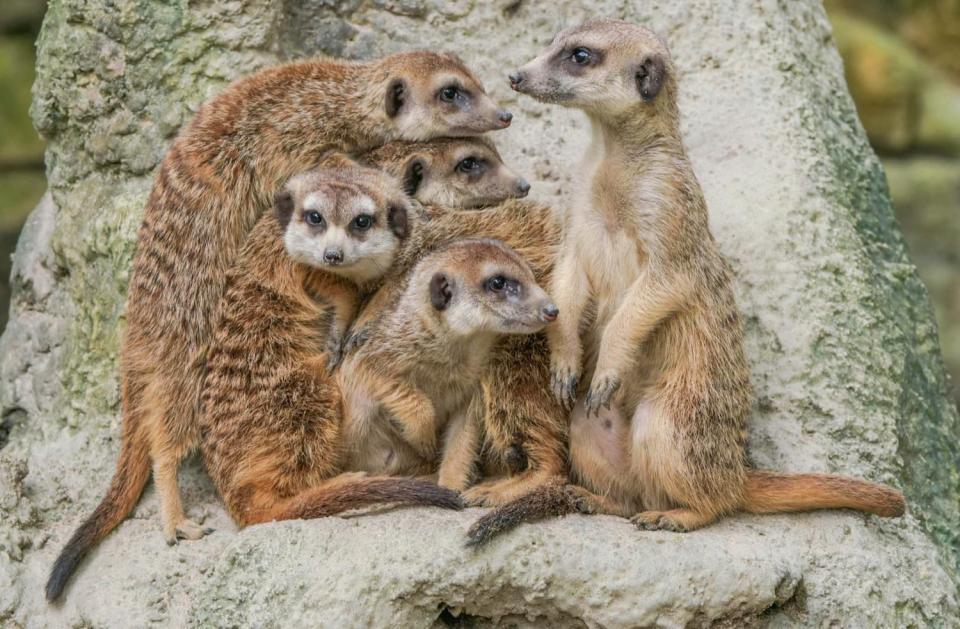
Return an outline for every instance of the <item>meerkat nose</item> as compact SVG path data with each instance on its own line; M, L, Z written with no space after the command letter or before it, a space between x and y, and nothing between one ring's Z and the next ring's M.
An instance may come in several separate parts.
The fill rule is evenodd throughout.
M514 73L508 75L510 83L512 89L517 90L519 89L525 78L522 72L518 71Z
M556 305L551 302L544 306L541 311L542 318L545 322L549 323L555 321L557 318L559 313L559 309Z
M343 260L343 252L338 249L327 249L324 253L324 260L328 263L332 265L336 265L340 264Z
M531 186L526 180L521 178L517 181L516 185L516 189L519 197L525 197L529 191Z
M511 112L503 110L498 113L498 119L503 127L509 126L513 116Z

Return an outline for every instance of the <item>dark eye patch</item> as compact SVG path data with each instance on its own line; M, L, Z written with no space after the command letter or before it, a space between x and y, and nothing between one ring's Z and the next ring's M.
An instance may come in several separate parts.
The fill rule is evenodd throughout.
M458 106L462 106L467 103L470 97L470 92L458 84L449 84L442 87L437 93L438 100L445 103Z
M570 74L579 75L589 68L598 66L603 62L605 55L602 51L582 45L571 45L561 50L557 59L560 65Z
M303 213L304 221L309 225L316 227L320 227L324 225L325 221L321 213L315 210L310 210Z
M458 172L466 174L474 175L482 173L486 168L486 162L484 159L472 156L468 156L459 161L454 169Z
M508 279L501 275L496 275L486 279L485 286L486 290L498 293L504 291L506 288Z
M499 274L496 274L486 279L484 283L484 289L489 292L499 296L514 296L519 295L522 291L520 282L513 278Z
M368 214L360 214L354 218L350 225L350 228L355 231L365 231L371 228L375 222L375 218Z

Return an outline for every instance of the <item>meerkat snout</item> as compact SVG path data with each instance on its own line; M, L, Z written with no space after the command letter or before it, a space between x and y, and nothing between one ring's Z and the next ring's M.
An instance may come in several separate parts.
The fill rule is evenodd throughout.
M498 119L501 127L505 128L510 125L513 117L511 112L505 110L501 110L498 115Z
M555 321L559 314L559 308L553 303L549 301L541 310L542 319L545 323L549 323Z
M336 248L327 248L324 252L324 260L328 263L333 266L337 266L343 262L343 253L342 249Z
M516 188L517 193L516 197L521 198L526 197L530 189L530 185L525 179L521 178L517 181Z
M517 69L515 72L508 75L509 80L511 88L515 91L521 91L521 87L524 81L525 76L523 72Z

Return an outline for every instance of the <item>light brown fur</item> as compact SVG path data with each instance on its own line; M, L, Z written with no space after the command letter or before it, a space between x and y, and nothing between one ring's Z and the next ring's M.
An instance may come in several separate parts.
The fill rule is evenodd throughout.
M396 305L369 326L369 339L353 354L347 356L338 378L345 401L345 429L350 450L348 468L379 473L431 473L437 453L439 433L444 433L439 483L460 490L468 486L478 453L480 432L471 408L479 394L477 383L488 365L490 352L500 334L533 334L556 315L553 305L535 280L529 266L516 252L494 240L459 240L441 247L419 260L408 275Z
M594 508L629 517L641 528L686 531L705 526L734 511L771 512L826 508L853 508L890 517L904 512L903 495L888 487L854 479L823 475L781 475L749 469L746 460L746 425L751 395L739 313L733 298L731 274L709 231L704 198L683 147L678 122L676 73L664 42L648 30L616 20L602 18L559 33L547 51L510 78L515 88L542 100L582 109L592 122L593 143L580 170L586 178L566 217L564 242L552 289L561 311L556 325L548 327L555 394L567 405L576 404L570 421L570 454L573 479L598 495ZM580 382L590 383L581 399Z
M456 56L432 52L410 52L368 62L317 60L280 65L241 79L205 104L174 142L160 166L144 213L128 291L126 328L121 351L121 404L124 424L123 437L150 451L147 458L125 444L109 491L90 518L76 532L50 574L47 597L55 600L88 548L101 539L132 510L146 482L150 463L160 496L164 536L170 542L201 537L205 530L185 517L176 483L178 463L199 443L198 410L214 309L223 292L226 270L273 193L285 179L317 162L330 149L362 151L394 139L421 140L445 135L468 136L507 126L511 117L486 96L480 83ZM449 85L458 87L452 99L447 99Z

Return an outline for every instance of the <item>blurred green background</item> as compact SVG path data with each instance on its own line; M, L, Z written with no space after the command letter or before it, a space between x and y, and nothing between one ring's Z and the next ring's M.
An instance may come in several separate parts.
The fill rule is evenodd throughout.
M45 9L44 0L0 0L0 330L5 326L9 308L9 293L10 259L22 224L45 190L43 159L43 143L33 128L28 111L30 105L35 59L34 45Z
M960 185L960 0L825 0L834 29L836 41L845 62L847 80L870 139L885 166L896 210L913 256L934 301L944 355L953 376L955 397L960 401ZM34 64L34 44L45 7L45 0L0 0L0 219L0 330L5 325L9 306L10 257L21 225L44 191L43 144L32 128L28 113Z

